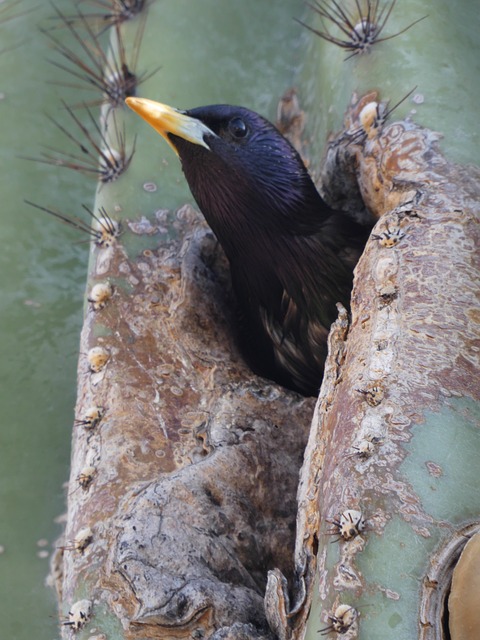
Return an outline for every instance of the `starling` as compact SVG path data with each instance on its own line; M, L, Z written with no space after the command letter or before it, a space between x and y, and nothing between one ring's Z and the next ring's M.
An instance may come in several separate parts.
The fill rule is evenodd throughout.
M248 108L226 105L212 105L181 111L147 99L129 97L126 103L163 136L179 157L190 189L199 207L223 248L230 264L232 283L238 308L240 346L248 363L255 372L305 395L317 395L320 386L327 350L326 340L330 326L337 316L337 301L348 307L352 285L353 269L362 251L370 229L359 224L345 213L331 209L320 196L299 154L270 122Z

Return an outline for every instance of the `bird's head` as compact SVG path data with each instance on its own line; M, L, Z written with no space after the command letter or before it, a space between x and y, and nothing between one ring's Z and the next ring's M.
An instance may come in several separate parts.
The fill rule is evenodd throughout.
M131 97L126 100L127 104L163 136L180 158L190 188L206 219L224 245L225 235L230 237L232 232L257 234L267 230L270 235L275 232L296 234L316 231L322 219L321 212L323 203L298 153L273 125L260 115L243 107L224 105L211 105L183 111L146 99Z

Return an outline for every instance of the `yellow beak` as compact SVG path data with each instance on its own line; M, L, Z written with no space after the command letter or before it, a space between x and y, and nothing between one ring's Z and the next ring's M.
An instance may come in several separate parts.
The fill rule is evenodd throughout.
M168 134L172 134L193 143L209 149L208 145L204 142L204 135L215 135L210 129L199 120L195 119L176 109L166 105L148 99L133 97L127 97L125 101L128 106L139 115L159 133L162 135L178 156L177 149Z

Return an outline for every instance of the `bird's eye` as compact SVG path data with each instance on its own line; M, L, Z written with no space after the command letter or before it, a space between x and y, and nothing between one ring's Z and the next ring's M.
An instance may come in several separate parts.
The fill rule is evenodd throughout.
M240 139L245 137L248 131L247 126L243 119L239 117L235 117L230 120L228 124L228 129L231 135L235 138Z

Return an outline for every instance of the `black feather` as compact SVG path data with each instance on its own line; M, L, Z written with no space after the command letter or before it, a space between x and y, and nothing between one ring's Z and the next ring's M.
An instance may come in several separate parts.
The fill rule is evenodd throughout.
M297 152L273 125L259 115L245 108L222 105L202 107L183 112L150 100L130 96L126 102L173 146L178 153L191 191L205 217L224 249L230 263L233 288L237 298L241 346L252 368L258 373L305 394L318 394L327 350L326 340L329 329L337 314L337 301L348 306L352 284L353 268L363 248L370 229L361 226L346 214L331 209L320 196Z
M316 189L298 153L273 125L257 114L242 107L215 105L188 110L185 114L203 122L214 134L203 136L209 149L170 133L169 138L178 151L185 175L193 195L206 219L222 245L230 262L233 286L238 302L241 331L241 346L251 366L256 372L304 394L313 395L318 393L327 351L326 339L330 326L337 314L336 303L340 302L348 307L352 284L353 268L365 244L369 231L341 212L330 209Z

